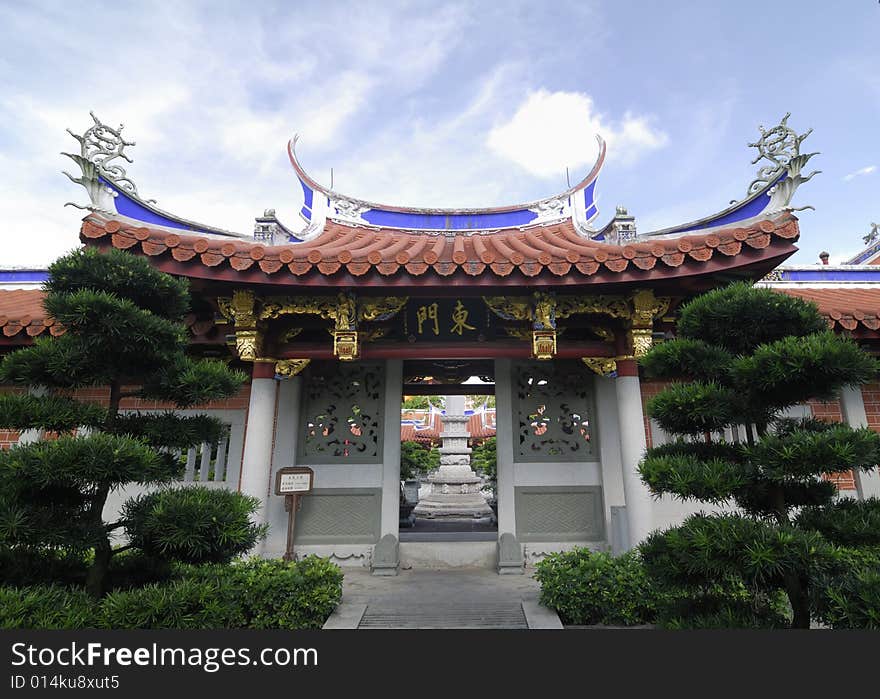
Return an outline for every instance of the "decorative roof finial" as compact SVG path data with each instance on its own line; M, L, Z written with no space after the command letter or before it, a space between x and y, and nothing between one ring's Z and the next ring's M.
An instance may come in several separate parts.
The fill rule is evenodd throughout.
M804 177L801 173L806 163L819 152L800 154L800 145L812 132L812 128L800 136L786 123L791 113L787 113L778 125L768 130L759 125L761 136L756 142L747 145L757 148L758 154L751 164L756 164L763 159L770 161L770 165L763 166L758 170L757 177L748 187L748 195L753 194L773 182L779 180L770 191L771 201L767 211L814 209L811 205L795 209L789 206L795 192L799 186L821 172L817 170Z
M870 225L872 230L862 238L865 245L869 245L875 242L880 236L880 224L872 222Z
M101 179L140 199L135 183L127 175L125 169L120 165L110 163L119 157L132 164L131 158L124 152L125 146L134 146L136 142L129 142L120 135L124 124L115 129L102 123L93 112L89 112L95 123L80 136L67 128L68 133L80 143L80 154L62 153L78 164L82 174L78 178L65 171L62 172L72 181L84 187L90 196L91 205L85 206L69 202L64 205L109 214L114 212L113 199L116 195L113 189L104 185Z

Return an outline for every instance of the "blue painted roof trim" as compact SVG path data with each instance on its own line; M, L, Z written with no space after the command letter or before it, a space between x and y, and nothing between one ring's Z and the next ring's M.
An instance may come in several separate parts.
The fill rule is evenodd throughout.
M231 236L230 232L208 227L201 227L164 213L149 206L135 198L109 181L103 178L99 178L101 182L115 192L114 202L118 214L146 223L163 226L189 232L208 234L215 234Z
M303 217L306 221L311 222L314 192L312 188L307 185L308 184L301 179L299 179L304 195L304 204L300 212Z
M0 270L0 283L40 283L44 282L48 279L49 275L47 270Z
M595 188L598 180L597 176L583 191L583 196L585 208L585 218L588 221L598 214L598 208L595 199Z
M874 256L880 251L880 241L878 241L861 252L854 257L848 260L846 264L860 264Z
M850 269L833 268L829 269L823 269L819 266L815 269L788 269L782 268L777 270L781 281L800 282L872 282L880 284L880 267L873 269L864 268Z
M526 225L538 218L538 214L527 209L491 213L471 214L433 214L417 212L403 212L378 209L371 209L360 215L364 220L373 225L391 228L426 230L475 230L508 228Z
M783 173L775 180L756 193L718 213L699 220L649 233L646 235L659 235L680 234L697 231L719 226L733 224L756 217L765 212L771 200L770 190L785 178L787 174Z

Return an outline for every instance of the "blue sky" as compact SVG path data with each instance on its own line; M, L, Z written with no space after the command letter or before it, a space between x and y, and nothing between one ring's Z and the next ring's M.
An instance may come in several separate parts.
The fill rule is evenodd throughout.
M67 201L86 202L86 194L59 173L75 166L58 154L77 145L63 129L81 132L90 125L89 109L112 126L124 121L135 163L127 168L143 196L182 216L233 230L251 231L254 217L270 206L295 227L302 196L285 155L286 140L298 131L300 159L315 177L327 183L332 166L336 188L346 194L401 205L478 206L528 201L564 189L566 165L573 181L591 167L597 130L610 144L599 186L600 225L610 218L616 205L626 205L644 232L709 214L744 196L758 166L748 143L790 111L789 124L800 132L815 128L803 147L822 152L809 163L824 172L799 189L794 204L817 207L801 214L801 252L791 261L811 265L824 248L836 262L859 250L870 221L880 221L880 9L877 0L816 1L656 2L581 0L574 2L184 2L0 2L0 265L44 264L76 245L80 211L62 205Z

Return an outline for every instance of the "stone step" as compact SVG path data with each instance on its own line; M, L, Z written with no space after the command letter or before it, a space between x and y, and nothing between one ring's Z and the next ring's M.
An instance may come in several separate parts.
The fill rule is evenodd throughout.
M391 606L386 603L368 604L358 626L359 629L380 628L461 629L496 628L510 628L527 629L528 625L521 602L517 600L499 602L485 601L470 601L435 603L428 603L416 606Z
M431 569L472 568L495 569L497 565L497 541L427 542L401 541L399 545L400 566L404 569Z

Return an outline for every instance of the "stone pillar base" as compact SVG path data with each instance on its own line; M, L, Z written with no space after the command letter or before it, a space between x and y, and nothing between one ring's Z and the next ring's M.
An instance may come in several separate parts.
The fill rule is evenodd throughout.
M477 477L455 479L452 483L447 477L440 476L429 479L432 483L432 492L420 500L413 512L415 517L432 519L437 518L478 519L493 517L493 513L479 489L482 481Z
M391 534L385 534L374 547L372 558L371 573L377 576L394 576L398 574L399 570L399 545L397 537Z
M524 559L521 546L513 533L505 532L499 538L497 546L498 554L498 574L502 575L511 574L524 574Z

